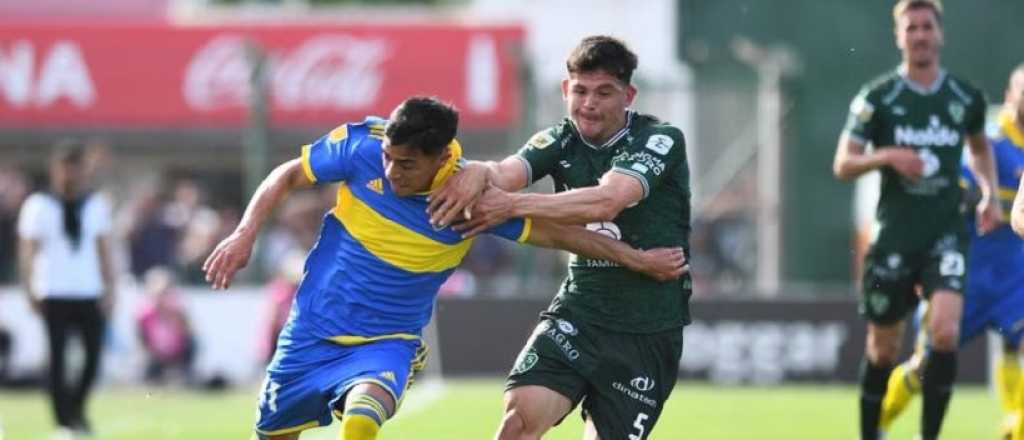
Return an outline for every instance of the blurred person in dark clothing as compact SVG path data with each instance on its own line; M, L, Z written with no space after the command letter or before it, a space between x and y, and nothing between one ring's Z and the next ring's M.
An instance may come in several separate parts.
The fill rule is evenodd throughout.
M98 372L103 331L115 298L114 272L110 256L111 211L109 203L103 196L89 191L85 172L84 147L78 141L66 140L56 144L49 164L50 190L33 193L26 201L20 212L18 225L20 274L32 309L44 319L50 350L49 391L57 423L62 433L90 431L85 408L88 396ZM85 351L85 362L80 375L68 384L65 380L65 351L71 333L80 334Z
M0 283L7 283L15 281L16 229L17 216L22 203L29 193L29 185L25 176L16 169L3 167L0 171Z

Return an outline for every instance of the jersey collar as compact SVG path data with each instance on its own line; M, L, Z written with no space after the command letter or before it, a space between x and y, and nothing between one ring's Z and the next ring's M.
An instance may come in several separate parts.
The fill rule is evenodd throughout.
M460 168L463 161L461 144L454 138L448 146L450 155L447 161L437 172L428 191L420 194L423 195L432 193L438 189Z
M574 122L570 117L569 121L578 138L586 145L591 148L596 150L600 150L613 145L621 139L628 133L636 111L626 108L626 122L624 127L617 132L603 144L599 146L596 146L587 141L580 133Z
M998 121L1001 132L1017 147L1024 149L1024 133L1013 121L1010 114L1006 112L1001 112Z
M930 95L936 93L941 87L945 81L947 73L944 68L940 68L938 75L933 83L929 87L925 87L909 78L907 69L904 65L900 65L897 69L897 73L909 89L921 95Z

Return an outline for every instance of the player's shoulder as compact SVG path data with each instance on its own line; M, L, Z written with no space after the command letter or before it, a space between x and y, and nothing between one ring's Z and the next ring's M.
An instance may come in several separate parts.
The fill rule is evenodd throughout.
M885 72L872 78L866 82L862 84L859 94L869 100L877 99L881 96L890 94L904 87L904 81L896 69Z
M980 98L983 93L980 88L976 87L971 81L960 75L952 73L946 72L946 77L945 84L951 91L959 96L965 101L969 101Z
M540 130L533 134L525 145L535 150L540 150L556 144L565 145L564 139L572 135L571 123L567 117L555 124Z
M633 116L631 123L630 130L634 144L646 145L653 141L661 145L685 145L685 137L681 129L652 115L646 114L638 113Z

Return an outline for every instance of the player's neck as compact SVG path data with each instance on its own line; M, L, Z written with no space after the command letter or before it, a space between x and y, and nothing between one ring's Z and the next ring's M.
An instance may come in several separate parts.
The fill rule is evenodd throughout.
M904 61L902 65L902 69L908 79L922 88L926 90L931 89L935 82L939 79L941 70L938 60L926 65L921 65Z

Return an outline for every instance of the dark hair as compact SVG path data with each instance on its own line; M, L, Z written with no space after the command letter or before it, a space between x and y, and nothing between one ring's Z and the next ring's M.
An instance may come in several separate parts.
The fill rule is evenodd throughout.
M60 163L74 165L78 165L84 163L85 147L81 141L72 138L58 140L53 146L50 158L52 163Z
M637 56L620 40L613 37L602 35L585 37L580 43L570 54L566 62L566 66L569 73L585 73L603 71L627 84L631 82L631 77L638 64Z
M416 96L406 99L393 111L385 128L385 134L391 145L395 145L418 148L427 155L437 155L442 153L455 136L458 126L458 112L451 106L431 97Z
M931 10L936 20L940 25L942 24L943 8L942 4L940 0L900 0L893 6L893 15L894 23L898 23L900 17L906 12L910 10L925 9Z

